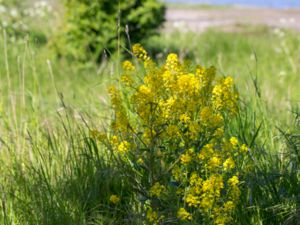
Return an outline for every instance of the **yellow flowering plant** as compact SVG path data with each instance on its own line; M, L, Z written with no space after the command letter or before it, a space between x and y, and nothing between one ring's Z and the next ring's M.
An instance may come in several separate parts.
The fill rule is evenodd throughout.
M120 78L120 84L109 88L113 114L111 126L107 134L108 138L103 141L112 154L114 159L123 167L124 175L130 178L135 197L145 224L172 224L176 223L199 224L230 224L233 220L232 216L240 197L239 163L247 154L247 146L243 144L235 137L227 136L228 128L225 123L236 115L238 110L238 94L234 87L233 77L217 77L215 67L205 68L201 66L192 67L180 62L177 55L172 53L167 56L166 62L162 65L157 65L149 56L145 49L137 43L133 48L133 53L136 58L135 63L128 61L123 62L124 73Z

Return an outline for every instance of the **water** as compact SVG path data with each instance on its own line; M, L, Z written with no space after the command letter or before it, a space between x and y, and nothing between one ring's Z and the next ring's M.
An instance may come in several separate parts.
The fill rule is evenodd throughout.
M263 7L282 8L289 8L300 7L300 0L166 0L167 2L178 3L194 3L203 4L222 5L229 5L227 4L241 5L256 6Z

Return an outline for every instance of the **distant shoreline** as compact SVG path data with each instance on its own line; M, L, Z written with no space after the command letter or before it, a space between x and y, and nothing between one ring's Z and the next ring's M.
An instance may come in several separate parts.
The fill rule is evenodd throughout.
M170 6L167 9L165 29L168 31L178 29L182 31L191 31L200 33L210 28L217 28L224 31L235 32L240 30L246 26L263 26L273 28L280 28L300 31L300 8L280 9L256 7L234 6L221 7L201 6L188 7Z
M204 8L208 9L219 8L227 8L231 7L246 8L254 8L281 9L300 9L300 4L296 5L289 6L285 5L280 5L282 6L277 5L273 5L255 4L233 3L217 4L219 3L213 4L215 3L203 3L183 2L171 2L167 1L166 4L168 7L181 8Z
M234 8L241 8L268 9L276 9L287 10L300 9L300 6L294 7L278 7L260 6L253 5L239 4L211 4L193 3L168 3L166 4L168 8L177 8L181 9L185 8L190 9L215 9Z

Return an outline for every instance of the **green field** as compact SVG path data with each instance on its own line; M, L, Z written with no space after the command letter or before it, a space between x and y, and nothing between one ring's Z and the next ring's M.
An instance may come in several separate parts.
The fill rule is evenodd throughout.
M120 59L109 60L101 64L80 64L57 58L47 44L36 45L35 41L22 39L14 42L11 35L2 30L0 40L0 175L0 224L9 225L41 224L48 225L126 224L126 220L117 220L125 217L128 205L114 211L112 206L105 204L113 192L121 193L118 188L123 187L121 192L127 193L126 185L120 183L122 169L110 160L110 155L101 144L90 138L91 130L107 130L112 113L107 90L108 85L117 83L121 73ZM300 66L299 62L300 44L299 33L287 30L276 31L263 27L246 27L243 32L227 33L213 29L201 34L176 31L172 33L161 33L145 42L144 46L152 57L159 63L163 63L168 54L174 52L191 65L216 66L218 76L231 75L234 79L240 98L240 114L232 123L229 133L235 134L242 141L247 143L253 151L251 157L252 166L243 187L242 200L233 217L236 224L297 224L300 216L299 186L300 176L299 113L300 99ZM197 224L197 222L174 223L168 224Z

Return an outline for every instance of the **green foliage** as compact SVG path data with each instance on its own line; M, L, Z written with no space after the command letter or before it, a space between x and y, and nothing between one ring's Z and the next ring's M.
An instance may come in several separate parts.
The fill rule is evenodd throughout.
M122 52L126 46L127 48L130 41L126 41L130 37L131 41L138 42L154 34L157 28L161 25L164 20L164 15L165 9L164 5L156 0L130 0L126 1L96 0L65 0L65 8L66 12L65 17L64 27L57 40L53 44L59 55L66 56L76 60L85 61L91 60L94 61L100 61L103 56L112 54L118 50L118 41L120 41Z

